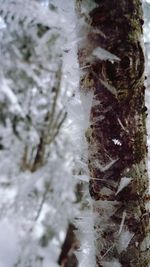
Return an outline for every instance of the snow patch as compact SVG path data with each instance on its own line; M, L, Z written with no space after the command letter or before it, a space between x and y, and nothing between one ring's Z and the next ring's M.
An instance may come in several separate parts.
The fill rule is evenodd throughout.
M14 266L17 260L17 258L20 252L19 243L17 234L18 230L15 226L13 226L12 222L7 222L9 221L5 219L0 222L0 267L4 267L5 266L10 267Z
M121 146L123 144L117 139L112 139L112 141L113 141L115 145Z

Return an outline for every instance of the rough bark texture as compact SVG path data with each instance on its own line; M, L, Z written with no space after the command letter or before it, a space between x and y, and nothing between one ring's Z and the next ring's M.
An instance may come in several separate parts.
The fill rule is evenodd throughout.
M146 162L147 155L145 122L146 114L146 110L144 98L145 91L143 74L144 70L144 59L143 50L141 42L143 19L142 14L142 6L140 0L97 0L85 1L77 1L78 10L80 13L80 19L85 21L81 26L79 36L83 38L79 45L79 61L81 69L84 70L81 77L81 89L83 93L93 89L94 94L90 117L90 125L86 132L87 139L89 147L88 164L90 175L89 189L93 202L93 212L97 214L97 219L95 219L95 225L96 237L95 241L96 249L96 267L106 266L139 267L148 267L150 263L150 254L149 247L150 243L149 232L150 234L148 203L149 199L148 192L148 178ZM100 47L116 55L121 60L102 60L93 56L92 53L96 47ZM86 4L91 11L87 14L83 14ZM121 191L119 185L123 180L126 185Z

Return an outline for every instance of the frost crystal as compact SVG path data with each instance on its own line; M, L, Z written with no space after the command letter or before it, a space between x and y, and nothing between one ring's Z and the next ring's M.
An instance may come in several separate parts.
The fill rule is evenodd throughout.
M105 89L106 87L108 91L114 95L117 96L117 92L116 88L106 82L107 81L100 80L101 82L105 87Z
M20 113L22 112L21 108L19 104L16 96L13 92L9 86L9 81L5 79L2 79L1 82L1 91L9 101L12 106L11 109L14 109L11 111L16 111Z
M102 165L99 161L96 160L95 162L95 166L100 169L100 171L104 172L105 171L110 169L118 160L119 159L116 159L112 160L108 163L106 165Z
M119 234L121 234L124 224L126 216L126 211L123 212L122 220L120 225Z
M93 205L96 211L98 211L100 214L102 211L102 214L105 209L105 214L102 215L105 216L107 217L108 215L109 217L113 215L116 209L115 206L116 205L119 203L116 201L111 201L103 200L105 201L101 200L96 200L98 201L93 202ZM100 220L104 218L100 217Z
M114 259L110 262L102 262L102 266L105 267L121 267L121 265L118 261L117 259Z
M144 251L150 248L150 234L148 234L143 241L141 245L141 251Z
M82 211L83 216L79 219L77 221L77 223L76 223L79 228L79 230L77 232L77 237L79 240L81 244L80 250L76 252L76 255L78 259L79 263L79 267L92 267L96 265L95 262L95 255L94 236L94 229L93 227L94 223L94 219L93 215L91 211L84 212Z
M74 175L74 178L80 180L78 181L89 182L89 177L86 175Z
M94 56L101 60L108 60L112 62L113 63L115 61L120 61L120 58L117 56L102 48L98 47L99 48L94 49L93 54L92 52L93 56Z
M121 191L127 186L129 186L127 185L131 182L132 178L124 177L122 177L120 183L118 187L118 189L116 193L116 195Z
M90 126L89 125L89 120L91 108L93 99L93 93L94 95L93 91L89 91L89 92L85 94L85 93L82 92L80 96L81 96L81 100L83 108L85 120L87 122L86 127Z
M125 250L126 250L130 242L134 235L134 234L130 232L127 230L122 230L121 234L120 234L117 248L119 253L120 253Z

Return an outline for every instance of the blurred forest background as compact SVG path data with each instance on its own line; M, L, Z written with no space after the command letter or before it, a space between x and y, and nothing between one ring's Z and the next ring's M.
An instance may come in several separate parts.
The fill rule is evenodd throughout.
M78 23L75 14L75 2L68 0L0 0L0 88L1 92L0 97L0 267L56 267L60 266L71 267L77 266L76 260L72 258L72 254L78 245L73 233L75 219L82 215L83 204L81 200L83 194L86 199L86 187L81 182L85 180L84 157L81 152L87 147L81 147L82 129L85 120L82 116L82 109L79 109L80 99L75 93L79 83L79 69L77 59L77 50L78 40L76 34ZM150 1L143 1L144 15L144 36L146 65L147 85L146 101L148 110L150 113ZM71 258L71 264L65 265L66 256ZM70 238L67 245L63 242L68 238L68 232ZM147 120L148 129L150 129L150 120ZM150 169L150 156L149 158L149 171ZM150 138L147 143L150 145Z

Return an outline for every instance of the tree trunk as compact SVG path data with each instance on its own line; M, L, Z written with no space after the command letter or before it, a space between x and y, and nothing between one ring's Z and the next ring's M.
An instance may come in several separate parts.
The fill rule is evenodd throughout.
M66 237L62 246L60 255L58 260L58 264L62 267L76 267L78 266L78 262L76 257L74 253L77 249L78 247L78 243L74 232L76 229L74 225L70 223L69 223L66 235Z
M88 144L88 166L90 175L89 188L90 194L93 201L93 211L95 215L94 228L96 233L95 237L96 255L96 267L148 267L150 263L150 232L148 203L149 199L148 190L147 157L146 134L145 122L146 114L146 110L144 98L145 93L144 80L144 57L142 43L141 44L143 19L142 15L142 5L140 0L99 0L91 1L81 0L77 2L78 15L80 12L79 26L80 24L79 35L81 39L79 46L79 63L82 70L81 81L80 85L82 93L86 98L86 92L92 90L94 93L90 115L90 125L86 132ZM88 9L88 13L83 12Z

